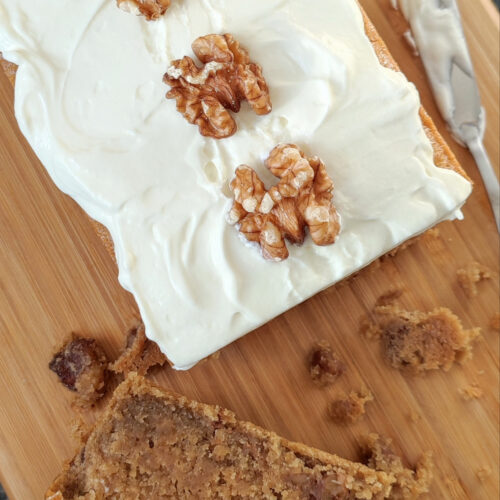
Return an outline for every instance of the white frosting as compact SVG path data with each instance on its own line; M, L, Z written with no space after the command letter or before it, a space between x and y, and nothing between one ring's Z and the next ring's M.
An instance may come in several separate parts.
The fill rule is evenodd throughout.
M453 92L451 72L453 64L457 64L467 75L474 75L474 72L466 41L461 24L460 14L455 0L399 0L399 5L403 14L411 26L411 33L405 36L407 40L419 53L423 62L429 79L432 86L434 95L442 116L446 120L455 139L462 144L466 143L470 134L470 127L461 128L462 123L456 123L455 116L456 104ZM483 137L485 128L485 110L481 110L477 124L476 136ZM477 95L462 96L474 101L478 99ZM394 0L393 6L397 7L397 0Z
M433 165L433 152L418 116L419 96L403 75L381 67L364 32L362 17L355 0L194 0L176 1L157 23L122 12L111 0L2 0L0 15L0 47L6 58L18 64L15 109L20 127L58 186L110 230L116 248L120 283L135 295L149 337L157 342L177 368L186 368L326 287L341 280L399 244L444 219L454 218L471 191L471 185L457 173ZM290 245L290 258L282 263L266 262L254 246L244 244L236 229L225 221L230 205L228 183L241 163L250 165L269 183L273 178L262 163L278 142L295 142L309 154L321 156L335 185L334 202L342 218L342 230L334 246L317 247L308 238L302 247ZM174 101L166 99L162 76L172 60L191 53L190 43L199 35L231 32L261 65L272 93L273 113L257 117L246 104L236 117L239 130L233 137L219 141L204 137L176 111Z

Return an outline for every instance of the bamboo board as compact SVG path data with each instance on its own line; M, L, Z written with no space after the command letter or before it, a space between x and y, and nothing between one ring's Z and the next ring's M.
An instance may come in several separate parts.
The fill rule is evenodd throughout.
M436 476L429 499L498 499L499 400L499 335L488 328L489 319L499 310L499 241L483 185L470 154L451 140L433 102L420 59L413 57L401 36L406 27L399 14L389 8L389 0L365 0L361 2L406 75L419 87L424 105L477 187L464 210L465 221L441 224L439 238L422 238L418 243L373 270L361 273L354 281L327 290L223 350L218 360L210 360L185 373L166 368L153 374L157 382L196 399L225 406L245 418L287 437L356 460L359 436L373 431L390 436L408 464L414 463L422 451L430 449L435 453ZM96 235L90 222L73 201L58 191L19 132L13 114L13 89L4 74L0 75L0 317L0 479L12 500L40 499L64 460L72 455L75 446L70 436L70 422L74 417L67 395L46 367L54 345L73 330L99 338L110 356L115 356L122 345L124 333L138 313L132 297L118 285L114 263ZM357 334L360 317L370 310L378 296L393 286L405 286L404 306L428 310L440 305L451 308L467 327L482 326L483 337L475 346L473 359L463 366L417 378L405 376L383 364L377 344L368 343ZM459 1L488 119L485 143L498 174L499 158L499 14L488 0ZM318 389L310 381L304 362L313 341L326 337L348 364L347 374L331 389ZM338 391L359 388L364 382L376 397L363 420L351 427L339 427L326 418L326 405ZM496 271L495 279L481 283L479 296L469 301L456 282L456 269L475 259ZM479 400L463 401L457 390L473 383L478 383L485 393ZM476 471L489 466L493 473L483 482L478 481Z

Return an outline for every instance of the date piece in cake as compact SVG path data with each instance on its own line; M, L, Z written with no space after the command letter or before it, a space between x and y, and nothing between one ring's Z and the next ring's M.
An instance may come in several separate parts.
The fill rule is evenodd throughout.
M376 306L373 311L371 319L364 322L361 327L361 333L370 339L380 339L384 356L394 368L407 371L414 374L437 369L449 370L454 362L462 362L472 356L472 343L480 333L480 328L465 330L458 317L445 307L437 308L430 312L410 311L405 310L396 304L382 306Z
M155 366L162 366L166 363L166 358L161 351L157 344L146 337L143 322L128 331L126 345L124 351L116 361L110 365L110 370L116 373L121 373L126 375L131 372L136 372L141 375L145 375L149 369Z
M139 15L143 15L148 20L157 20L165 13L171 4L171 0L117 0L117 5L124 11Z
M322 499L388 498L394 478L385 473L300 444L291 442L249 423L237 420L234 414L217 406L208 406L151 385L146 379L132 373L116 390L108 407L75 457L67 463L62 474L56 479L46 494L46 499L61 500L92 498L135 499L166 498L189 499L237 498L242 499L265 498Z
M372 393L365 388L358 392L352 391L347 395L343 394L329 404L328 411L330 418L336 423L346 425L356 423L365 413L365 404L374 400Z
M66 342L49 363L49 368L56 374L63 385L76 394L75 404L82 407L91 406L104 395L108 378L107 366L108 360L102 348L95 339L83 338L73 334L70 340Z
M477 284L482 281L492 277L491 271L485 266L475 261L469 263L466 267L462 268L457 271L457 278L460 285L469 298L475 298L478 294L478 289Z
M418 462L414 470L405 467L400 457L396 455L392 448L392 443L390 439L381 437L376 434L370 434L364 440L362 451L364 461L368 466L380 471L384 471L395 479L390 498L396 500L403 500L416 499L421 495L427 493L433 478L433 467L432 455L429 451L423 455Z
M293 144L279 144L271 152L265 163L269 171L281 180L268 191L255 171L248 166L242 165L236 169L236 174L230 184L234 197L234 203L228 215L228 222L237 225L240 232L247 240L258 244L265 259L278 262L287 259L289 255L285 240L300 245L304 242L307 227L314 244L321 246L333 245L340 231L340 217L332 202L334 185L328 174L324 163L316 156L308 158L300 148Z
M329 343L323 340L316 343L313 347L309 356L309 372L314 383L319 386L325 386L333 384L346 370L346 366L345 364L332 349Z
M261 66L251 61L248 53L234 38L231 34L210 34L196 39L192 45L193 52L204 66L198 67L191 57L186 56L182 59L173 61L164 76L164 82L172 88L165 97L176 100L177 109L189 123L198 125L200 134L218 139L231 137L237 130L236 122L229 111L236 113L240 111L242 101L246 100L257 115L265 115L271 112L272 108L268 87L263 75Z

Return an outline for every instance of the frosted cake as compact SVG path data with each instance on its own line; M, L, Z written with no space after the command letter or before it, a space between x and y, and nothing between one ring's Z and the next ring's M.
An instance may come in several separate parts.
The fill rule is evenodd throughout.
M460 218L460 208L471 192L471 184L423 110L415 87L398 71L387 50L355 0L253 0L205 0L173 1L166 12L153 21L119 9L114 1L36 0L4 0L0 9L0 47L5 59L17 64L15 108L19 126L58 187L76 200L88 215L107 228L104 239L113 242L122 286L134 294L149 338L157 343L175 368L185 369L288 309L341 280L442 220ZM308 236L302 245L288 244L289 257L280 263L267 260L226 221L233 202L230 183L239 164L251 166L266 184L273 179L263 162L278 143L294 143L307 154L321 157L335 186L332 199L342 224L334 245L318 246ZM161 79L172 61L192 54L191 45L196 38L212 33L232 33L262 68L274 109L265 116L256 115L246 102L234 117L238 131L223 140L205 137L176 110L175 102L164 98L168 89Z

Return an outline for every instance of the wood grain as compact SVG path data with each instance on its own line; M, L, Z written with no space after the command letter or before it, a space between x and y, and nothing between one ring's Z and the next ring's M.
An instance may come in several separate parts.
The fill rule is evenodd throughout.
M219 359L204 363L185 374L166 368L153 377L163 385L204 402L225 405L242 417L293 439L351 458L357 458L357 441L362 434L374 431L390 436L411 465L425 449L435 450L436 478L429 498L498 499L499 396L498 361L499 335L488 328L489 319L498 311L499 240L482 183L469 153L451 140L433 102L420 60L413 57L400 35L407 28L398 13L388 7L389 0L366 0L361 2L405 73L420 89L423 103L477 187L464 211L466 221L441 224L439 238L425 238L374 270L364 272L348 285L332 287L223 350ZM117 284L115 266L86 217L72 201L58 191L19 132L13 114L13 90L3 73L0 80L0 263L0 476L12 500L38 499L74 448L69 431L72 414L69 394L60 388L46 367L52 348L71 330L99 337L110 356L114 356L123 342L123 334L137 313L133 298ZM409 378L383 364L377 345L364 342L357 333L360 317L371 308L377 297L393 285L407 288L404 301L408 307L429 309L442 304L459 314L466 326L483 326L483 336L474 349L474 358L463 366L417 378ZM485 143L497 172L499 164L499 125L498 92L499 38L498 19L493 18L486 2L460 2L488 120ZM304 361L314 339L328 338L348 364L348 373L333 389L321 390L310 383ZM376 396L364 420L348 428L337 427L325 417L326 406L337 391L357 388L364 382ZM456 269L474 259L496 271L495 278L480 284L480 296L469 301L455 281ZM465 403L457 390L475 381L484 389L483 398ZM488 465L494 472L483 484L477 480L476 470ZM411 413L422 416L416 424L410 417Z

